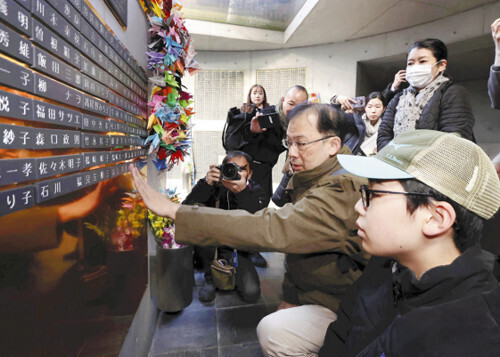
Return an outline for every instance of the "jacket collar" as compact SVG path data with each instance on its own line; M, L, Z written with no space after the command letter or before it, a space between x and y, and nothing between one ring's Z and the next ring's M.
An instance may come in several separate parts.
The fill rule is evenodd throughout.
M287 190L293 190L299 187L310 187L317 183L318 181L326 175L338 170L342 168L337 159L337 154L351 154L351 150L346 146L344 144L336 155L331 157L326 160L320 165L315 168L295 173L293 175L287 186Z
M491 253L484 251L477 247L473 247L468 249L463 253L449 265L435 267L425 272L419 280L417 280L415 274L408 268L397 263L393 268L393 285L394 289L400 289L399 293L406 305L413 306L419 306L432 303L433 304L449 299L449 294L452 290L454 296L466 296L474 292L478 284L491 284L492 274L495 258Z

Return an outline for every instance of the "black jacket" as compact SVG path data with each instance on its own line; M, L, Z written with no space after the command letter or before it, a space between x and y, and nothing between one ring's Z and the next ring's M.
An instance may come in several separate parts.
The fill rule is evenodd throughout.
M347 124L348 129L345 135L344 140L344 144L348 146L351 150L353 155L357 155L360 151L361 144L362 144L365 138L366 132L366 125L362 118L362 113L357 112L351 113L344 113L343 114Z
M229 133L227 140L231 144L226 147L226 151L238 150L242 151L250 155L253 160L263 163L267 163L272 165L276 164L280 154L285 150L282 144L282 140L285 134L284 128L280 127L276 128L270 128L266 131L262 133L253 133L250 129L250 121L255 116L258 111L264 114L269 114L277 111L275 106L270 106L260 110L255 108L249 113L242 112L236 115L228 124L227 132Z
M451 81L447 81L438 88L425 107L419 119L416 123L416 129L423 129L436 130L446 132L456 132L464 138L474 141L474 137L472 129L475 121L468 95L463 87L456 84ZM377 142L377 147L379 151L391 141L394 137L393 129L397 105L401 96L405 92L401 92L396 94L389 104L382 118L378 133Z
M449 265L436 267L428 271L417 281L412 271L389 259L373 257L361 277L351 288L343 298L338 313L338 319L329 326L325 338L325 343L318 356L427 356L500 356L500 285L492 274L495 257L491 254L478 248L470 248Z
M357 155L360 150L360 146L364 140L366 132L366 125L362 118L363 113L357 112L352 113L348 113L342 110L340 104L329 104L336 109L340 116L340 121L342 122L341 129L342 132L341 135L344 145L348 146L351 150L353 155Z
M230 191L221 184L209 185L204 178L199 180L190 193L183 202L183 204L192 205L198 203L208 207L216 207L217 200L219 203L219 208L227 210L238 209L242 209L252 213L254 213L267 206L267 203L264 204L266 197L264 192L259 185L250 180L246 188L242 191L238 193L234 193Z

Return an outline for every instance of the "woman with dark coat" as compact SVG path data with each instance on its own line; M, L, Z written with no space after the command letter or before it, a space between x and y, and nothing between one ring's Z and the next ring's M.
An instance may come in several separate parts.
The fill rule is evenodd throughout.
M354 155L371 156L376 154L376 143L378 130L381 122L381 118L386 108L386 101L381 92L371 92L366 99L366 106L362 108L358 109L344 111L344 118L348 127L344 140L344 144L348 146Z
M276 113L276 107L268 104L265 90L260 84L255 84L250 89L247 98L247 102L238 110L234 110L235 114L230 123L224 131L223 136L223 145L227 152L237 150L245 152L252 157L253 176L253 180L260 185L267 195L266 205L268 204L273 191L272 186L272 169L278 160L279 156L285 149L282 144L282 139L284 135L284 130L279 121L276 126L269 128L261 128L258 121L259 116Z
M474 141L473 129L474 119L470 102L464 88L454 83L443 75L447 65L447 49L444 43L437 39L427 39L422 41L417 41L409 48L407 62L406 79L411 86L395 95L389 104L383 116L378 133L377 144L378 151L389 143L394 137L403 132L418 129L427 129L448 132L456 132L464 138Z

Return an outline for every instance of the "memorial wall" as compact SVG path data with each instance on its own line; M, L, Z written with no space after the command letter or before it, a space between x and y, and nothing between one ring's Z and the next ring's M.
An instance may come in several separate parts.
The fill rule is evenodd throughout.
M145 127L147 79L145 74L118 40L98 18L84 1L42 0L22 1L0 0L0 49L4 55L0 59L0 115L1 149L15 150L22 149L37 150L78 148L79 154L10 160L0 159L0 182L2 186L17 184L15 188L0 192L0 216L35 205L113 177L125 172L126 167L117 163L145 155L145 150L139 148L147 134ZM122 151L116 152L110 151L117 147L124 147ZM6 118L20 120L10 124ZM90 169L100 165L107 165L99 169ZM59 178L45 179L65 174ZM18 185L25 182L32 184Z
M147 256L144 209L137 204L128 170L129 163L146 157L148 151L143 145L148 135L146 117L147 75L127 49L87 1L79 0L0 0L0 317L5 328L0 332L0 344L4 353L9 356L42 355L76 355L93 338L119 327L125 334L126 328L115 323L115 316L127 315L130 320L122 323L129 324L141 298L147 281ZM131 0L105 2L126 32L127 13L131 6L140 10L138 21L147 22L139 3ZM146 33L126 36L143 36L146 40ZM130 228L123 226L124 219Z

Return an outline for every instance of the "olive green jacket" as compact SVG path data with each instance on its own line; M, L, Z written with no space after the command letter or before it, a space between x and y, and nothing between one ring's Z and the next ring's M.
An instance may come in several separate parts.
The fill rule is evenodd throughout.
M360 197L359 188L367 180L348 174L330 175L341 168L335 155L314 169L300 172L293 175L287 188L291 190L292 203L287 204L280 209L266 208L253 214L240 210L227 211L197 206L181 206L177 212L176 219L176 242L183 244L212 245L217 244L226 245L245 250L274 251L290 253L286 259L286 272L283 286L285 301L295 304L319 304L336 311L341 296L350 284L356 280L361 273L356 264L350 257L354 255L364 261L366 257L360 250L361 242L356 233L355 223L357 216L353 207ZM349 148L343 145L339 154L350 154Z

